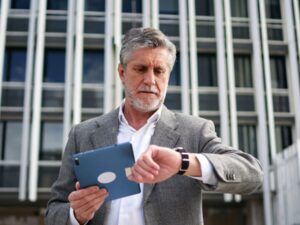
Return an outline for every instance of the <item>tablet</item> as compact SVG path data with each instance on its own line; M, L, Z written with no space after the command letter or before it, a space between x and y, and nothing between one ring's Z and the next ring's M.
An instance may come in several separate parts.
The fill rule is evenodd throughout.
M109 192L109 196L107 197L105 201L108 201L140 193L140 184L127 180L127 175L129 175L131 171L131 167L134 165L135 161L131 143L127 142L121 144L117 144L101 148L87 151L75 154L72 156L73 160L74 169L76 177L80 184L80 187L83 188L90 186L97 185L101 188L105 188Z

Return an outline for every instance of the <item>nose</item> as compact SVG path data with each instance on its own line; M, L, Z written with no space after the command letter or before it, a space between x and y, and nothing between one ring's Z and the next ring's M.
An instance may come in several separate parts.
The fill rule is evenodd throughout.
M153 71L151 70L148 71L148 72L144 74L144 83L147 85L151 86L155 84L155 75Z

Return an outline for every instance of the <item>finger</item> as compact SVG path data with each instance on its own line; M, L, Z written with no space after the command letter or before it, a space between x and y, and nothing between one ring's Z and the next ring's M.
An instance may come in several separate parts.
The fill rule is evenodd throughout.
M99 189L98 192L97 192L84 196L83 195L81 199L72 200L70 201L70 205L73 209L77 209L82 207L87 204L88 204L95 199L104 198L102 197L107 195L107 191L104 189Z
M141 156L138 160L137 163L137 164L145 170L154 175L157 175L158 173L158 169L154 166L150 164L148 158L150 156L146 155Z
M150 151L146 152L145 155L142 156L142 158L144 162L146 165L154 170L158 170L157 171L161 168L160 167L154 160L153 157L155 157L154 148L151 148Z
M81 207L75 210L74 210L76 214L77 215L81 217L87 218L91 216L90 215L96 212L101 206L104 203L105 199L108 195L107 192L106 194L98 196L91 200Z
M143 168L138 164L134 166L133 171L134 176L136 176L136 174L140 175L142 178L143 179L150 179L150 180L154 179L154 175L150 172L152 171L148 171Z
M85 196L90 195L97 192L98 190L99 192L99 187L97 186L92 186L87 188L86 188L71 192L71 194L70 194L68 199L70 200L68 201L72 201L79 200Z
M80 183L77 181L75 185L76 190L79 190L80 188Z

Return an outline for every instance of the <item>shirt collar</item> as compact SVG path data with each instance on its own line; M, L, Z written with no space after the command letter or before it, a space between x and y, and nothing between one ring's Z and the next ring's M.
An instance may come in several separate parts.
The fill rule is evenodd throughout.
M163 105L161 105L153 115L149 118L148 117L147 124L152 123L157 123L161 116L162 108ZM124 98L119 108L119 112L118 117L120 123L124 123L129 126L128 121L127 121L125 116L123 112L123 110L125 103L126 100Z

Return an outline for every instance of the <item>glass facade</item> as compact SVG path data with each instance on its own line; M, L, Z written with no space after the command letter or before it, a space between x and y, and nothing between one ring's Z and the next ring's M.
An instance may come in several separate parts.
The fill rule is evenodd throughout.
M118 13L113 1L97 0L85 0L82 9L75 8L73 12L74 20L69 21L69 0L48 0L45 15L45 30L44 45L40 47L37 43L40 37L37 28L40 18L36 17L34 25L35 37L30 44L29 39L30 10L32 0L11 0L7 19L7 30L0 34L0 39L5 35L5 47L0 51L4 56L0 66L2 72L0 122L0 203L7 190L16 195L20 192L19 176L24 169L29 172L34 164L38 172L37 185L37 201L46 201L49 196L49 190L58 173L64 142L67 135L63 128L70 128L73 124L102 114L111 110L119 105L123 90L117 82L116 66L118 61L119 38L132 27L149 26L159 27L176 44L178 52L175 64L170 76L169 87L165 101L167 107L177 112L186 112L199 115L215 122L217 133L221 133L222 128L228 128L229 143L236 137L239 148L255 156L259 155L260 151L270 151L267 147L261 148L259 141L259 120L257 84L254 63L256 59L254 53L251 26L253 18L249 8L252 2L248 0L232 0L226 2L230 8L232 39L233 64L228 60L229 52L219 52L219 45L218 29L222 29L226 42L226 31L223 2L223 14L221 27L217 19L219 15L215 13L217 6L215 0L194 0L195 12L194 22L188 12L185 18L181 13L179 0L162 0L158 1L122 0ZM274 132L276 139L276 151L280 152L295 141L297 131L295 124L300 114L295 111L294 91L292 85L289 45L285 30L287 16L294 21L292 15L285 15L283 1L277 0L264 0L267 28L271 94L267 91L265 81L267 74L263 74L262 92L266 99L272 99L273 108ZM206 196L209 209L205 210L205 222L209 225L215 225L221 220L213 219L214 215L219 215L233 222L227 224L249 225L249 215L245 213L248 198L226 206L231 216L223 215L224 210L211 206L212 202L224 203L222 195ZM24 163L21 158L22 138L23 133L29 139L27 165L23 168ZM186 49L181 42L191 36L189 22L193 22L196 33L194 37L196 49L191 49L190 39ZM84 17L82 36L77 36L77 10L82 10ZM32 66L32 79L28 81L31 85L26 84L26 68ZM229 102L233 97L236 103L234 111L236 118L231 117L232 110ZM69 37L67 27L70 22L74 23L74 33ZM259 34L262 34L262 16L258 8ZM187 34L180 32L182 20L186 20ZM237 133L234 137L230 129L233 123L236 119ZM229 67L234 69L234 85L229 78ZM35 150L38 157L36 164L31 161L30 156ZM25 192L32 192L28 184L31 174L27 175ZM225 108L220 107L224 95L229 100ZM222 120L224 112L228 113L228 124L223 124ZM220 67L224 69L225 83L220 83L221 74ZM78 38L82 38L83 43L82 50L76 45ZM42 58L36 58L39 47L44 50ZM40 72L35 71L36 62L40 62L42 67ZM196 52L196 62L192 64L190 54ZM77 58L82 59L78 79ZM25 104L25 93L29 94L30 106ZM36 86L35 79L38 75L42 78L41 83ZM33 101L36 95L42 99L38 105ZM29 115L28 124L23 120L25 112ZM223 56L225 65L221 65L219 54ZM33 113L38 113L40 119L36 122ZM26 58L29 50L33 52L32 58ZM38 148L34 150L32 141L36 141ZM269 122L270 118L266 118L266 127L271 126ZM229 95L230 87L234 89L234 95ZM262 196L260 190L257 195L261 203ZM184 1L187 11L189 6L189 1ZM80 116L77 122L74 118L77 112ZM259 57L260 62L264 70L263 58ZM111 15L106 13L107 9L112 9ZM257 224L262 224L263 219L259 218ZM81 102L80 106L76 109L77 102ZM295 49L298 59L300 53ZM190 71L181 71L187 67ZM264 105L265 113L269 109ZM151 7L144 7L148 2ZM24 131L24 126L31 127ZM297 45L300 37L296 37ZM0 0L0 7L4 3ZM258 0L254 3L258 7ZM193 75L191 71L198 71ZM236 205L241 209L234 209ZM258 40L263 41L259 35ZM262 54L266 54L262 48Z

